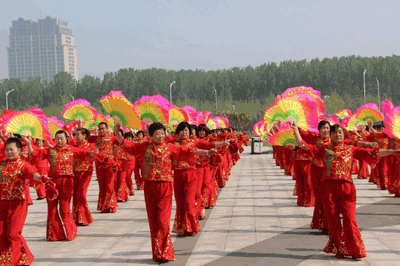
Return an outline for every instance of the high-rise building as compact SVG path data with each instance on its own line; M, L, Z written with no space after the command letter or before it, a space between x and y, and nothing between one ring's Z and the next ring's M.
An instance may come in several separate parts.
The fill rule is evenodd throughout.
M8 62L9 78L17 78L24 82L31 77L40 76L42 81L47 80L48 83L53 80L53 76L60 72L68 72L78 81L77 66L77 60L76 49L74 45L74 38L72 30L69 26L69 22L61 20L57 18L46 17L37 21L25 20L21 18L15 21L13 19L10 31L8 53Z

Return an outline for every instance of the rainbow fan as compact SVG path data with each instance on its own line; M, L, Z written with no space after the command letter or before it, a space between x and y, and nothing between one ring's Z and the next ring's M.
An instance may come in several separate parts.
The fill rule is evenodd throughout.
M212 115L212 113L208 111L204 112L203 113L204 119L204 123L207 123L210 118Z
M327 121L332 125L336 124L340 124L340 121L334 117L323 117L325 118L321 118L320 121L324 120Z
M400 137L400 106L399 106L392 108L387 114L386 112L386 116L384 120L385 128L385 133L387 133L390 137L399 139Z
M140 115L136 107L130 102L124 96L121 91L110 91L109 95L103 96L100 100L100 102L103 106L106 111L112 116L117 116L122 122L123 126L132 128L141 129L141 122ZM110 128L112 123L109 123Z
M344 109L340 110L332 116L336 116L340 118L340 119L344 119L344 118L352 115L352 113L350 109Z
M79 100L72 101L69 103L65 105L64 110L61 114L64 119L75 120L76 118L80 118L84 121L95 121L97 116L97 114L96 110L92 107L91 107L89 102L83 99L77 99Z
M113 130L114 130L114 126L115 122L114 121L110 115L106 115L108 116L105 116L106 121L110 129L111 128ZM141 121L140 121L141 123L143 122Z
M169 111L170 105L169 101L164 98L160 95L156 95L152 96L143 96L134 104L139 111L141 120L142 120L148 123L159 122L165 125L167 125L169 121Z
M258 122L253 125L253 131L252 133L256 136L261 136L260 126L264 124L263 121L260 121Z
M283 98L277 103L270 106L266 111L264 115L264 123L268 125L267 130L269 131L271 127L275 124L278 118L282 119L282 121L296 121L297 125L303 129L315 132L317 131L318 123L318 109L316 101L310 96L306 94L302 93L297 93L297 94Z
M217 116L213 119L217 120L220 125L221 128L228 128L229 126L229 122L227 118L225 117L221 117Z
M216 120L212 118L210 118L206 124L209 129L211 130L219 128L220 126L217 120Z
M267 134L263 134L260 136L260 140L263 141L265 141L269 139L269 136Z
M188 121L189 118L186 111L181 108L175 106L169 109L169 121L168 125L173 126L173 125L177 125L182 122L187 121Z
M181 108L186 111L189 119L187 122L189 122L191 124L196 124L197 111L192 107L190 106L185 106Z
M297 144L295 136L288 122L285 122L276 134L270 136L268 140L271 145L278 146L285 146L290 143L292 143Z
M104 122L108 124L109 124L109 123L106 117L100 114L99 113L96 119L96 121L88 121L88 123L86 123L85 128L90 129L88 130L92 130L94 126L98 126L100 124L98 123Z
M320 92L316 90L315 90L311 87L302 86L298 87L289 88L282 94L282 98L284 98L301 93L302 93L306 94L310 96L316 101L318 109L318 115L321 117L325 116L326 109L325 108L324 102L321 98Z
M374 122L383 121L384 119L383 115L379 110L376 104L374 103L369 103L364 105L357 109L354 113L348 120L347 125L347 129L350 130L357 130L357 127L361 125L367 125L367 120L369 119L373 121Z
M55 138L55 133L60 130L62 130L65 124L63 121L57 120L59 119L55 116L53 116L47 119L48 120L49 130L51 134L52 138Z
M205 124L205 121L204 116L202 112L197 112L196 119L196 125Z
M394 106L391 101L390 101L387 99L384 100L386 101L382 101L381 104L382 108L382 112L385 114L389 112L393 107L394 109Z
M49 129L48 121L46 116L42 110L38 108L32 108L25 111L11 111L6 112L3 116L3 121L2 128L8 132L23 135L29 135L35 138L44 139L42 140L49 141L52 139Z

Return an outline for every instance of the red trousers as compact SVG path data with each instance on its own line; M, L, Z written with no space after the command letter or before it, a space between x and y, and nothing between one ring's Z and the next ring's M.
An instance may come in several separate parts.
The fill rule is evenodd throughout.
M314 195L311 183L311 161L307 160L295 160L294 165L294 173L296 181L297 194L298 198L297 203L298 206L312 207L315 203Z
M117 177L115 180L115 186L117 202L128 201L129 201L129 196L130 192L126 182L128 169L128 164L127 160L122 160L121 164L121 168L117 172Z
M144 188L144 176L143 178L144 171L144 167L143 160L140 159L136 162L134 170L136 186L137 186L137 190L143 190Z
M284 167L285 171L285 175L292 176L293 174L293 151L285 147L284 150L283 155L285 159L285 163Z
M212 181L214 181L211 176L211 167L209 166L204 166L206 167L202 167L198 168L198 176L203 175L203 181L201 189L202 199L200 214L199 212L198 214L203 220L206 216L205 208L209 208L212 201L212 193L211 193L215 183Z
M370 173L369 171L368 164L367 162L363 160L359 160L359 166L360 164L358 176L357 178L361 179L365 179L369 177L370 177Z
M210 196L210 201L206 207L215 207L216 205L216 201L218 196L219 190L218 181L216 178L216 173L217 167L211 166L210 169L210 185L211 189Z
M87 199L87 192L91 179L92 175L92 171L74 171L74 183L73 202L72 215L74 220L77 225L87 225L94 222L94 220L89 209Z
M73 191L73 176L58 176L51 179L55 184L58 191L58 195L56 199L51 200L47 198L48 211L47 224L46 237L48 241L58 241L66 239L71 240L75 239L77 232L77 228L72 216L70 207L71 205L71 199Z
M400 195L400 158L397 156L390 156L388 157L392 157L388 169L389 167L389 176L388 189L390 193L395 195L395 197L399 197Z
M324 207L329 225L329 240L323 251L329 253L333 253L339 256L351 256L366 257L365 247L359 231L355 215L356 213L356 189L354 184L345 181L330 180L321 182L321 193ZM343 226L341 221L340 214L343 214Z
M114 190L115 174L111 166L105 168L99 166L96 162L96 173L99 186L99 194L97 210L99 210L102 212L115 212L117 207L116 194Z
M388 167L389 157L382 157L376 165L375 170L376 168L376 175L377 187L383 190L386 190L388 187L388 178L389 174Z
M175 255L171 239L170 230L170 222L172 206L173 186L173 182L153 181L147 181L144 190L144 194L148 219L150 228L153 260L157 262L163 260L170 261L175 260Z
M226 183L225 172L225 162L221 164L219 164L216 168L215 173L215 177L218 182L218 187L221 188L225 187Z
M34 261L34 257L31 253L22 234L23 227L25 222L28 208L26 200L0 200L0 265L8 265L12 266L17 265L29 265Z
M325 211L324 213L323 203L320 192L320 181L323 174L324 168L322 167L318 167L312 164L311 169L311 175L312 187L315 199L315 203L313 216L310 227L312 229L318 229L321 231L327 231L328 229L328 220L327 222Z
M201 231L195 207L195 199L197 187L197 174L195 169L185 169L181 170L174 170L174 189L176 204L176 213L175 220L172 232L182 236L190 235L194 235Z
M39 185L38 183L35 187L37 193L37 197L40 199L46 198L45 185L41 183ZM47 176L49 169L48 167L37 167L37 171L40 175Z
M358 161L355 159L353 159L352 164L352 174L359 174L359 170Z
M126 184L129 191L129 195L135 195L134 190L132 178L132 174L134 170L135 166L135 161L130 161L132 160L128 161L127 169L126 180Z

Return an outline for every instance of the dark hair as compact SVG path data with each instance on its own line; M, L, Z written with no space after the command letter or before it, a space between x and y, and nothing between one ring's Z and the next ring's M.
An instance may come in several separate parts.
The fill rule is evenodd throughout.
M59 134L64 134L66 138L67 139L68 139L68 135L66 131L62 130L60 130L56 132L55 135L55 136Z
M196 135L198 134L198 130L199 130L197 126L195 125L190 125L189 135L192 135L192 131L194 128L195 132L195 136Z
M131 137L133 140L134 136L132 132L126 132L124 135L124 137L125 139L129 137Z
M105 122L100 122L98 125L99 128L101 124L102 125L105 125L106 128L108 128L108 124Z
M375 122L373 125L373 127L374 129L385 128L384 121L377 121L379 122Z
M211 129L213 130L210 130L209 134L212 134L217 132L217 130L215 129Z
M327 124L330 126L328 127L331 127L330 122L329 122L325 120L321 120L318 125L318 130L319 130L324 126Z
M88 139L90 135L90 131L88 129L84 128L81 128L77 129L77 132L80 132L81 134L86 136L86 139Z
M124 135L124 133L122 129L119 129L119 133L120 132L123 137Z
M148 128L148 131L150 136L154 136L153 135L156 130L160 130L161 128L165 133L165 129L166 130L164 125L158 122L154 122L156 123L152 123Z
M185 130L183 129L188 128L189 132L189 136L190 134L191 127L190 124L187 122L182 122L180 123L179 123L176 129L176 135L179 135L180 131Z
M10 144L15 143L16 147L20 149L22 149L22 144L20 139L13 137L15 138L10 138L6 141L5 146L6 146Z
M334 131L335 133L337 129L340 128L344 131L342 132L345 132L344 128L340 125L339 124L335 124L331 126L330 129L330 134L334 133Z
M144 131L140 130L136 133L136 137L138 137L140 133L141 134L142 134L144 138L146 135L146 133Z
M200 124L198 127L197 136L199 135L200 131L204 130L206 134L206 137L210 132L209 127L208 129L207 125L203 124Z

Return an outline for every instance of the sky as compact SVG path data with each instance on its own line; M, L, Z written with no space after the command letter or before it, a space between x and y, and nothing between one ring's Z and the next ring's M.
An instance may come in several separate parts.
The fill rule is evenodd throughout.
M0 9L3 13L0 17L0 79L8 78L7 53L9 30L12 21L21 18L35 20L48 16L68 20L73 30L77 52L79 79L87 74L102 77L104 73L126 68L145 69L154 67L172 70L189 69L228 69L235 67L258 66L265 63L318 58L328 58L352 55L367 56L388 56L400 54L400 32L397 28L400 23L400 1L394 0L376 1L360 0L307 1L303 0L257 1L228 1L216 0L188 1L178 0L164 1L120 0L116 1L66 0L19 1L0 0Z

